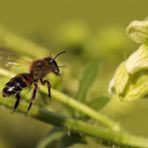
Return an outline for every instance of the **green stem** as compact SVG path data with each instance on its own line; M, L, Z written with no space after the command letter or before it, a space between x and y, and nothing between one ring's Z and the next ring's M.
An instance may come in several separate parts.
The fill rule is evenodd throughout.
M82 104L82 103L77 101L73 98L66 95L54 89L51 89L52 97L57 100L77 110L87 115L93 119L94 119L103 125L115 131L119 131L120 129L119 123L118 125L117 123L113 121L109 118L100 113L95 111L86 105ZM0 68L0 70L1 74L8 75L6 76L11 76L12 78L12 74L14 76L15 74L4 69ZM47 92L46 88L41 86L40 89L43 92L47 94Z
M52 125L57 126L63 128L68 128L71 130L72 130L76 131L80 133L81 132L90 136L92 136L100 139L100 138L105 141L113 144L129 146L136 147L148 147L148 139L143 138L141 137L137 137L126 132L121 131L116 132L111 130L107 130L107 129L89 124L85 122L79 120L75 120L70 118L67 118L63 116L53 113L38 107L34 105L31 110L29 114L29 116L44 122L50 124L54 124ZM12 108L13 104L14 106L14 101L10 99L9 99L6 101L0 99L0 105L4 106L8 108ZM18 111L22 113L26 113L26 109L28 105L27 103L23 102L21 102L20 107L19 105Z
M66 95L54 89L50 89L52 90L52 94L53 98L54 98L59 101L79 111L87 115L93 119L94 119L103 125L104 125L109 128L115 131L121 130L120 129L120 128L119 124L118 124L109 118L98 112L97 112L86 105L83 104L77 101L73 98ZM44 94L46 90L45 89L46 88L41 89L42 92L43 90Z

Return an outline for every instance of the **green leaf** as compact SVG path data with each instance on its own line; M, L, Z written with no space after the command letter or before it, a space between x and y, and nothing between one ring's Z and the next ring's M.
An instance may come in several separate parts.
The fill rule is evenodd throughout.
M52 148L56 148L58 144L59 139L63 136L64 133L60 130L56 129L58 128L53 128L44 139L41 140L37 146L37 148L45 148L49 147Z
M98 111L102 109L109 101L110 100L109 97L105 96L100 96L94 99L90 102L88 103L91 108L93 108L93 109Z
M82 144L86 144L86 142L84 138L84 136L80 135L80 134L73 131L68 132L67 130L67 133L63 132L63 131L56 128L53 128L44 139L41 140L37 146L37 148L49 148L47 147L52 148L65 148L72 145L77 143Z
M76 97L79 101L83 102L87 102L86 101L87 94L92 85L95 80L98 73L99 68L99 64L98 61L93 61L89 63L85 68L82 75L81 76L79 87Z
M100 96L96 98L91 101L87 102L87 105L93 109L97 111L100 111L110 100L110 98L106 96ZM91 118L87 116L79 113L77 113L77 118L78 116L81 120L85 121L89 121L87 120Z

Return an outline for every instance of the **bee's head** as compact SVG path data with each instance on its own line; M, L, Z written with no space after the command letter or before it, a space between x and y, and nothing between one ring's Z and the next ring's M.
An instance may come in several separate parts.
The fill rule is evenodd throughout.
M55 75L60 76L59 67L55 59L60 55L66 52L67 51L63 51L59 53L53 58L50 57L49 60L48 59L50 69Z
M60 75L59 70L59 68L56 61L54 59L50 58L49 62L49 66L51 71L52 72L56 75L59 76Z

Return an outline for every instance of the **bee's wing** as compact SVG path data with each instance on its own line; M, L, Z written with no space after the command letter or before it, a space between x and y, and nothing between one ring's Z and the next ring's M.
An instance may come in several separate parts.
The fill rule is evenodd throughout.
M0 66L5 68L9 68L9 67L15 60L15 54L10 51L9 50L9 49L4 47L0 47Z
M22 72L20 71L25 72L21 70L24 69L26 71L28 71L28 68L26 67L29 67L32 61L30 58L26 57L19 57L13 53L8 49L4 47L0 47L0 66L7 69L17 69L16 73L18 71Z
M26 57L22 57L13 62L8 63L11 64L11 70L16 72L19 73L24 72L28 72L31 64L32 62L32 60L30 58Z

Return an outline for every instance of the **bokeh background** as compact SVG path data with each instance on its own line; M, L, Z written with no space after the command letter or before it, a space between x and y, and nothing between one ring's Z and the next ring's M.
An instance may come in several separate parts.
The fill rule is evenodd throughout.
M66 73L65 78L63 75L63 85L68 88L69 94L73 95L76 92L79 76L87 62L93 59L99 59L101 66L98 77L92 89L91 94L95 95L97 94L104 95L108 95L107 91L109 82L112 77L115 70L119 63L127 58L130 53L137 49L139 45L133 42L126 33L126 27L131 21L140 19L141 20L146 18L148 14L148 0L123 0L125 1L114 0L110 1L106 0L74 0L76 1L68 0L27 0L23 1L17 0L9 1L11 0L0 0L0 23L11 31L25 38L33 41L53 51L64 49L68 51L62 60L66 63L68 63L65 69ZM0 148L31 148L35 147L38 143L47 133L51 127L48 125L19 114L10 115L10 110L0 108ZM148 108L148 100L140 100L122 108L117 105L113 108L113 103L102 112L109 116L120 122L120 123L124 128L133 133L142 136L148 136L148 132L147 128L148 122L147 118ZM88 145L78 145L71 146L76 148L83 147L104 147L106 146L97 145L94 141L90 140Z

